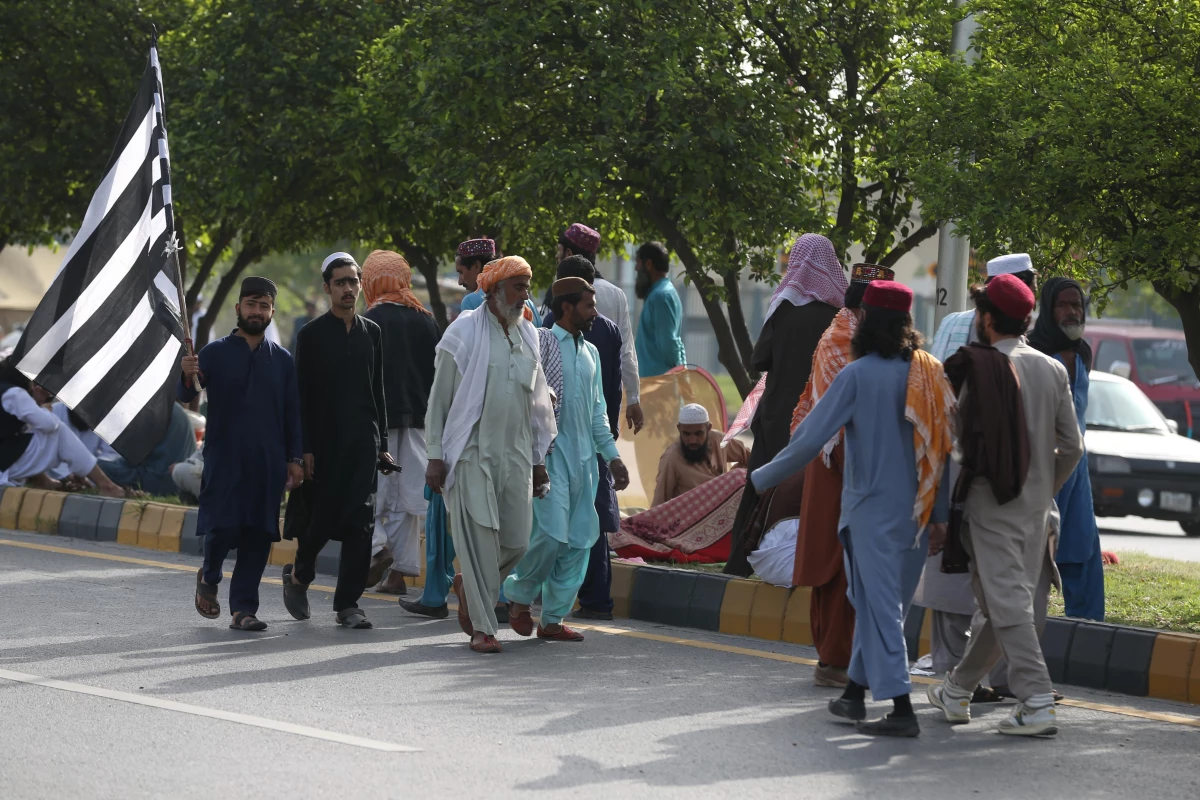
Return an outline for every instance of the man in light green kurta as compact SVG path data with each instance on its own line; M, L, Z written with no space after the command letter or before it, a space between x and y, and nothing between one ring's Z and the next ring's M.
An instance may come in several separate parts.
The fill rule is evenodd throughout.
M548 496L533 502L533 529L526 553L504 584L505 595L510 601L510 622L514 630L525 635L533 631L529 607L541 595L542 609L538 638L580 642L584 636L561 624L564 617L570 612L586 574L590 552L601 533L595 504L598 480L597 453L609 464L617 491L628 486L628 472L619 457L607 417L607 406L602 392L598 350L582 337L597 316L594 288L580 277L567 277L553 283L551 304L557 324L551 330L540 329L542 362L552 392L557 396L556 416L558 435L546 460L550 486Z
M548 482L544 465L545 452L554 432L553 414L539 359L536 330L523 316L531 272L523 259L511 257L490 263L478 280L489 296L486 305L460 316L445 332L435 360L435 374L426 421L429 487L444 494L450 531L462 571L453 583L459 602L459 623L472 638L471 648L479 652L499 652L494 604L504 577L518 564L527 547L532 523L531 502L535 485L542 488Z

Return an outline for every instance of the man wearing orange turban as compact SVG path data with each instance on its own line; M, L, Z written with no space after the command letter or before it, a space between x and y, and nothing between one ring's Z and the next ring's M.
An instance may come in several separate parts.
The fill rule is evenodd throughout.
M364 316L377 324L382 332L385 358L383 374L385 401L389 428L388 443L393 460L401 466L401 471L380 475L375 500L375 521L372 543L373 555L366 585L373 586L385 578L376 591L402 595L407 591L404 576L417 576L420 571L420 533L425 516L424 475L426 467L424 419L434 371L434 351L441 334L431 314L414 295L411 288L411 268L401 254L377 249L363 263L363 288L368 307Z
M470 649L485 653L499 652L495 603L503 579L511 573L528 546L532 525L532 495L547 493L546 453L557 430L548 385L541 363L538 335L525 310L532 270L521 257L507 257L489 263L477 279L487 301L477 309L464 312L447 329L437 347L434 379L426 417L428 466L425 482L434 493L444 494L446 513L461 572L454 577L453 588L459 603L458 622L471 638Z

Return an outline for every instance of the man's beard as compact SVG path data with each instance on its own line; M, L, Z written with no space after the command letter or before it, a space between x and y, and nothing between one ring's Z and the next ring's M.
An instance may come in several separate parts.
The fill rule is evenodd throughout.
M517 323L523 315L525 305L523 300L510 305L497 301L497 305L499 308L503 319L509 323Z
M977 313L975 319L975 331L977 340L984 344L990 345L991 343L984 325L982 315Z
M681 450L686 461L693 464L707 461L710 450L709 442L707 441L697 446L689 446L681 442Z
M648 271L639 271L636 276L635 289L636 296L640 299L645 299L648 295L653 285L653 281Z
M237 314L237 328L249 335L254 336L262 335L270 323L270 321L265 321L257 319L253 320L247 320Z
M1082 338L1086 326L1082 323L1073 323L1071 324L1060 324L1060 328L1068 338L1073 341L1077 341Z

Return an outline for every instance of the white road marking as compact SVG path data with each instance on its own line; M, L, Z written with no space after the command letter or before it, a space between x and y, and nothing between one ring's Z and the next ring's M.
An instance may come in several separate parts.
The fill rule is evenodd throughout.
M61 690L231 722L342 744L385 752L420 752L419 748L412 747L355 736L233 712L218 710L172 701L68 682L0 669L0 678L16 682Z

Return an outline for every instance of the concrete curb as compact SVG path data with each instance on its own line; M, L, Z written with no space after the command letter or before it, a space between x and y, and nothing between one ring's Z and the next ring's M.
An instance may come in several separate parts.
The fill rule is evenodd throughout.
M805 587L790 589L722 575L613 561L612 591L615 617L806 645L813 644L809 618L811 590ZM1053 681L1137 696L1200 704L1200 636L1050 617L1040 640ZM0 527L91 540L112 541L152 550L202 554L202 543L196 534L197 510L151 503L12 487L0 488ZM910 652L927 653L932 614L916 607L905 627ZM331 541L318 558L317 573L337 576L341 545ZM270 565L281 566L294 557L296 542L286 540L273 544ZM416 588L424 587L424 566L419 576L409 581ZM422 540L420 564L424 565L424 544Z

